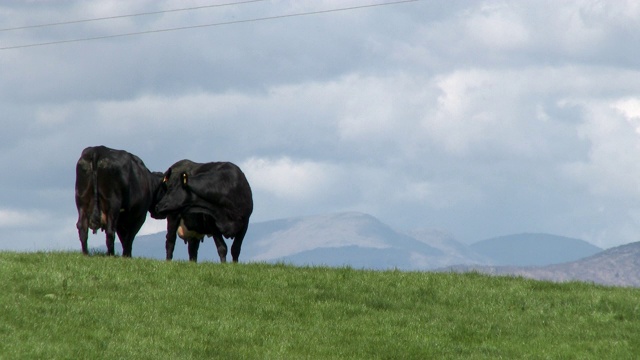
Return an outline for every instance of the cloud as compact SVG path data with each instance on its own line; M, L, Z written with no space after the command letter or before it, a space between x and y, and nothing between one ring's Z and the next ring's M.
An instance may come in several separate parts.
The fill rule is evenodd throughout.
M483 47L491 49L506 49L523 48L527 45L530 38L529 30L520 14L515 11L514 6L503 5L486 5L482 7L479 12L473 13L467 21L466 25L469 38L479 41Z
M640 98L624 98L613 103L612 107L622 113L630 124L636 127L636 132L640 134L640 127L637 126L640 125Z
M37 227L47 223L50 220L48 215L38 210L31 210L25 211L3 208L5 209L0 209L0 228L14 228Z
M297 201L306 201L326 193L335 182L338 175L336 167L329 164L310 161L304 161L294 162L291 158L284 157L278 159L250 158L243 163L242 167L253 187L258 191L265 191L283 199Z
M23 209L15 207L0 207L0 229L3 233L0 237L0 250L29 251L59 249L72 249L79 248L79 244L77 232L75 225L77 218L62 211L55 212L45 208L42 204L37 204L38 208L31 208Z
M162 232L166 232L167 228L167 224L165 220L157 220L152 218L148 215L146 219L137 236L141 236L145 235L154 234Z
M640 176L640 168L637 164L640 156L640 134L638 130L638 101L634 99L626 99L599 102L593 101L583 104L588 115L585 122L579 127L580 136L590 143L589 157L584 161L567 164L566 171L575 182L583 184L588 187L591 193L598 196L611 196L615 198L640 200L640 185L637 180Z
M636 240L640 168L638 163L640 116L638 58L640 54L640 7L633 1L610 3L586 0L571 2L419 2L363 10L7 51L0 56L0 106L3 110L0 165L11 173L0 178L0 198L11 234L25 236L33 218L55 237L48 243L76 244L73 195L74 167L83 147L100 144L127 150L141 157L150 169L162 171L184 157L200 162L230 160L242 166L254 190L256 209L251 221L346 210L366 211L399 228L439 226L467 242L507 233L537 230L584 238L610 245ZM249 4L30 30L0 33L0 41L9 45L203 24L370 3L358 0L332 1L315 2L283 1ZM112 1L70 2L33 6L19 2L0 4L0 22L13 26L186 7L179 1L121 3ZM162 228L162 223L149 222L142 232L152 232Z

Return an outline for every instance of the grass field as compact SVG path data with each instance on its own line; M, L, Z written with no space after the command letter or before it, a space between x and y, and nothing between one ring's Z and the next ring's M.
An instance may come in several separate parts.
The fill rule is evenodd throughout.
M640 289L611 288L579 283L559 284L514 278L492 277L476 274L452 274L319 268L301 268L282 265L194 263L83 256L78 253L16 253L0 252L0 359L210 359L214 358L305 359L377 359L476 358L633 359L640 355Z

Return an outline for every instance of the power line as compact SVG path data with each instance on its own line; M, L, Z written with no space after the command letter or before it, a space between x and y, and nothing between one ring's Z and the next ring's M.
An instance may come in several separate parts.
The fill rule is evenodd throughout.
M69 43L90 41L113 38L133 36L157 33L168 32L201 28L222 26L236 24L256 22L304 16L330 13L385 6L420 1L422 0L398 0L391 2L363 5L306 12L278 15L272 16L231 21L189 26L170 28L152 30L101 36L56 41L12 46L4 47L0 47L0 50L6 50L53 45Z
M241 1L232 3L227 3L211 5L206 5L194 7L175 9L139 13L95 18L76 20L52 23L32 25L0 29L0 32L6 32L10 31L57 26L81 23L117 19L131 17L135 17L177 12L197 10L208 8L222 7L227 6L258 2L264 1L266 0L249 0L245 1Z

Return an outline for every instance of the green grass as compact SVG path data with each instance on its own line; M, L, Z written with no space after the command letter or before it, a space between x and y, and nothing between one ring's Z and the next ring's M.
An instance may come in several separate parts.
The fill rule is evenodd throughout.
M168 262L133 258L85 257L77 253L4 253L0 258L0 359L210 359L214 358L307 359L377 359L475 358L632 359L640 353L640 289L611 288L579 283L560 284L505 277L492 277L476 274L447 274L389 271L384 272L325 268L300 268L282 265Z

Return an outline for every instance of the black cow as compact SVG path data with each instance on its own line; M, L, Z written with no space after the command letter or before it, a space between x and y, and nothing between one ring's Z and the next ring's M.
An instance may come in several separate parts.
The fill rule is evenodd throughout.
M163 174L158 172L153 173L149 171L141 159L134 155L122 150L116 150L101 146L84 148L76 167L75 199L78 212L78 218L77 227L83 253L88 254L87 244L88 236L88 229L92 229L94 234L100 229L105 231L107 251L108 255L114 255L114 246L116 232L123 247L123 256L130 257L134 238L144 223L148 210L156 218L155 209L162 183Z
M181 160L174 164L165 172L163 181L165 193L159 202L156 209L158 216L167 216L166 259L172 260L176 238L176 234L188 244L190 261L197 261L199 244L206 236L213 236L221 262L226 262L227 246L223 237L233 239L231 254L234 262L238 261L243 240L247 230L250 216L253 210L252 192L248 182L240 168L229 162L196 163L189 160Z

